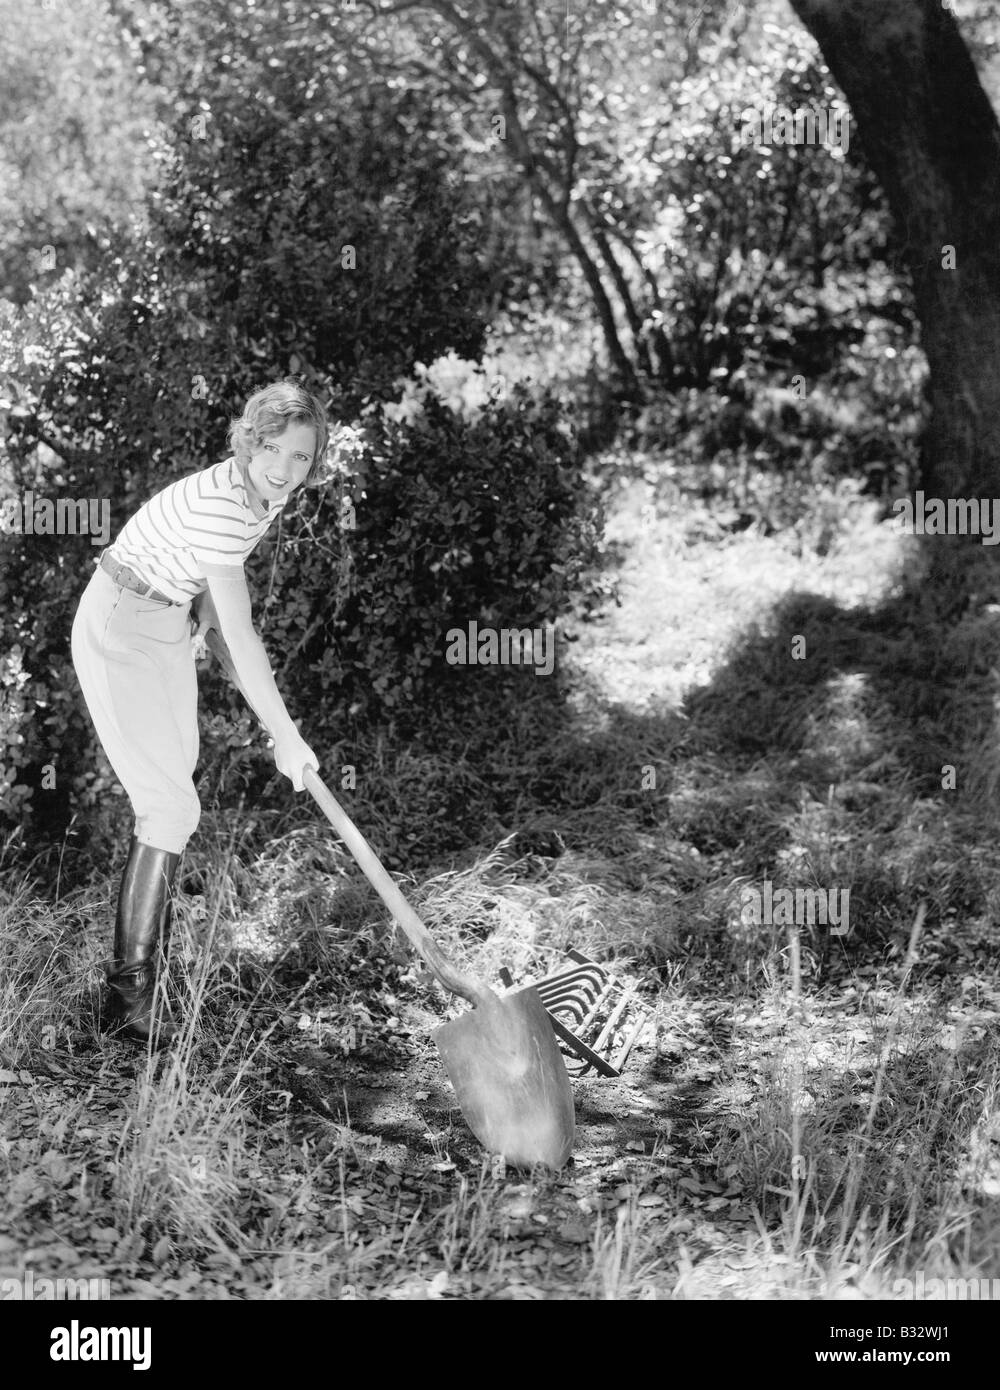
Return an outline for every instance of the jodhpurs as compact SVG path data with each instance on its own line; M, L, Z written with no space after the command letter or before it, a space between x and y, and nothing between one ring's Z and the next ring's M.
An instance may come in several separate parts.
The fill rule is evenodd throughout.
M190 604L166 605L148 600L118 586L104 570L96 569L81 599L72 628L72 659L87 705L102 746L131 803L135 817L135 834L144 845L180 854L199 823L200 807L193 780L199 747L197 716L197 675L191 647Z

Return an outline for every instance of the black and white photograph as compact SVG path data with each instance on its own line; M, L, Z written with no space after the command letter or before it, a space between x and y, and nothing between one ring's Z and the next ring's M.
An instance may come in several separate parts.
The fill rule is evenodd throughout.
M965 1365L1000 1296L1000 5L971 0L0 0L0 1304L22 1325L30 1367L185 1374L209 1305L242 1304L231 1343L197 1354L201 1373L254 1374L255 1337L324 1361L310 1329L358 1336L349 1366L385 1368L405 1347L372 1348L359 1303L673 1303L656 1325L683 1360L737 1371L765 1340L770 1367Z

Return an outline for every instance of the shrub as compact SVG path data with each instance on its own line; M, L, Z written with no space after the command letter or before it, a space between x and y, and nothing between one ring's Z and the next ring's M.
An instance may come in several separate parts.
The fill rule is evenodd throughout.
M368 416L363 453L342 487L304 497L275 573L267 623L299 692L322 705L359 702L374 712L396 711L455 681L489 677L488 671L449 667L445 660L445 632L475 619L481 626L529 628L551 623L567 611L580 589L585 607L599 602L605 590L597 576L600 524L598 498L582 480L574 443L555 401L515 385L507 402L491 396L465 418L431 396L409 424L377 411ZM263 555L257 565L262 581L269 562Z

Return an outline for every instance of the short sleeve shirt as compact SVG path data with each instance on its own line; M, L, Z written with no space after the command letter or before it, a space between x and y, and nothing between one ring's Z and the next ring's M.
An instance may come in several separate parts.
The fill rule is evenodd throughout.
M271 502L266 516L256 518L234 457L172 483L153 496L127 522L110 548L111 558L134 569L148 583L177 602L187 602L206 589L208 569L240 568L285 506L288 498L279 503Z

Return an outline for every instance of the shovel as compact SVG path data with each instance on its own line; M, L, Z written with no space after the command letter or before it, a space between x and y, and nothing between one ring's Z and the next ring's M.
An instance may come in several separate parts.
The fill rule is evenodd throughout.
M527 1169L539 1163L557 1171L572 1153L575 1125L571 1084L547 1011L533 987L520 988L501 999L486 984L459 970L438 946L364 838L314 769L304 771L305 785L425 964L445 988L472 1003L472 1010L435 1030L433 1036L469 1128L488 1151L502 1155L513 1166ZM205 632L205 641L246 700L227 648L216 630Z

